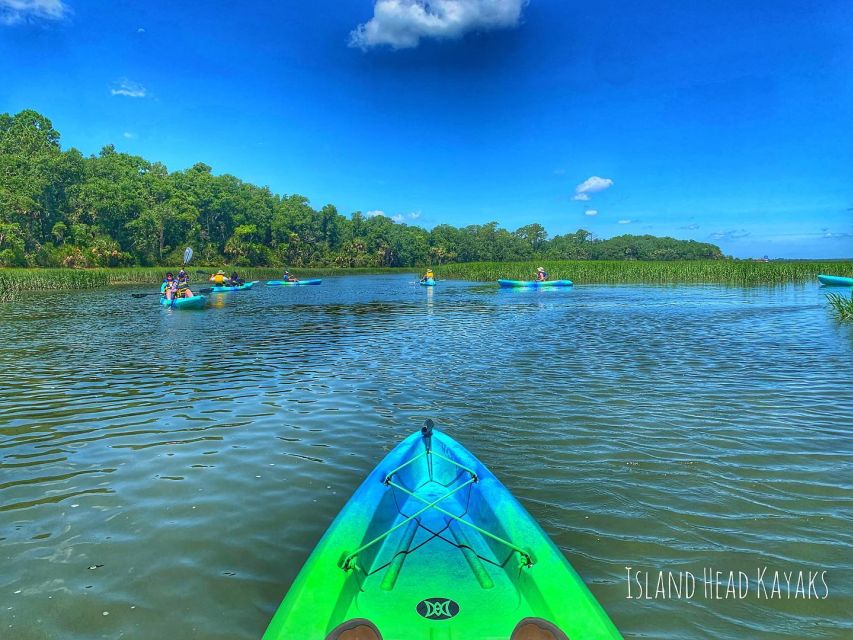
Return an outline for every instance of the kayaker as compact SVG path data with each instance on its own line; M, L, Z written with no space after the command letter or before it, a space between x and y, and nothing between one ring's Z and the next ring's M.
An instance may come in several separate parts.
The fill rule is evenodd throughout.
M185 271L182 269L179 273L177 280L175 282L175 298L186 298L193 297L193 294L189 287L188 281L188 277Z
M224 270L219 270L216 274L212 275L209 279L209 281L218 286L222 286L226 285L227 279Z
M538 281L544 281L548 279L548 275L546 271L541 266L537 268L536 279Z
M244 281L240 278L237 272L236 271L231 273L230 280L230 286L238 286L242 285Z
M176 283L172 272L167 272L165 279L164 277L163 285L164 285L161 289L167 300L172 300L174 292Z
M421 282L425 282L429 280L434 280L434 274L431 268L427 269L426 274L421 278Z
M291 275L289 271L285 270L284 274L283 275L283 281L286 282L298 282L298 280L295 276Z

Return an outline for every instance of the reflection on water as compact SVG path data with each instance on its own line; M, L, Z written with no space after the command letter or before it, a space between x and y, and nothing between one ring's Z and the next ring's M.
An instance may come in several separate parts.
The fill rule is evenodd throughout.
M387 451L429 416L474 452L507 484L561 547L628 638L842 638L851 636L851 425L853 330L834 324L817 287L750 289L711 287L580 287L565 291L511 291L490 285L442 282L436 288L413 285L411 277L327 278L321 287L271 288L214 296L214 308L189 314L130 297L131 289L43 295L0 306L0 379L4 393L0 418L0 638L257 638L312 547L354 488ZM827 570L830 595L826 600L627 600L626 568L657 570Z

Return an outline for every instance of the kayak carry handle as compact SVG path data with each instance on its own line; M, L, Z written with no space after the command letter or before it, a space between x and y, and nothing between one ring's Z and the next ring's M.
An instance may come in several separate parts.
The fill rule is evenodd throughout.
M422 428L421 433L424 441L424 445L427 452L431 451L431 440L433 433L434 426L434 422L430 419L426 419Z

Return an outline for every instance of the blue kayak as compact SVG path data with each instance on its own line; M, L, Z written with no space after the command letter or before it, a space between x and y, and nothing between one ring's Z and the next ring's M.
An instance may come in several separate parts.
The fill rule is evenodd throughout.
M233 286L218 285L212 287L212 291L216 293L225 292L245 290L249 289L259 281L251 281L253 282L248 282L241 285Z
M420 285L425 286L435 286L436 282L435 280L430 278L431 279L421 280L419 283Z
M818 279L823 285L832 286L836 286L853 287L853 278L839 276L825 275L818 275Z
M207 297L203 295L195 295L195 296L183 298L175 298L170 300L163 296L159 299L162 306L178 309L204 309L207 303Z
M306 280L291 281L277 280L271 280L266 282L266 286L294 286L317 285L321 284L322 279L310 279Z
M207 297L203 295L197 295L190 297L167 299L166 295L161 295L160 302L162 306L179 309L203 309L207 303ZM167 284L164 282L161 286L161 294L165 292Z
M535 281L524 281L500 279L497 281L502 288L534 288L557 287L569 287L573 286L573 282L569 280L557 280Z

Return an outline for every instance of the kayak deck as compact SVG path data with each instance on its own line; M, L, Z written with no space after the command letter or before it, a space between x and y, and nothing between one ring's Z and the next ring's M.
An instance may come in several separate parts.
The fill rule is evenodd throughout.
M259 281L252 281L236 286L216 286L216 285L212 287L212 292L219 293L223 292L236 291L249 289Z
M531 618L554 624L570 638L601 639L621 638L616 629L564 557L519 503L481 463L457 443L436 430L429 439L416 433L397 446L365 481L332 524L301 571L265 633L265 640L301 637L325 640L331 630L348 621L367 619L380 632L382 640L414 640L440 638L463 638L467 640L508 639L523 620Z
M524 281L501 279L497 281L502 288L534 288L557 287L569 287L573 286L573 282L569 280Z
M821 284L828 286L842 286L853 287L853 278L845 277L841 276L825 275L822 274L817 276Z
M162 306L178 309L203 309L207 303L207 298L203 295L197 295L187 298L175 298L170 300L161 295L160 302Z
M309 280L289 281L279 280L275 280L267 281L266 284L268 286L297 286L318 285L322 283L322 279L307 279Z

